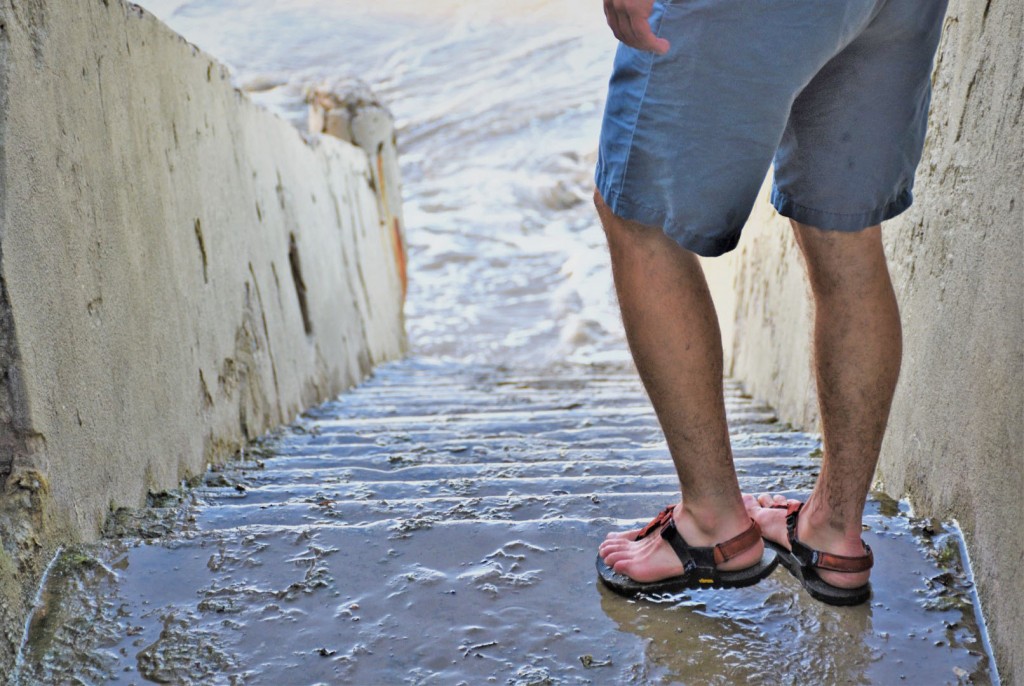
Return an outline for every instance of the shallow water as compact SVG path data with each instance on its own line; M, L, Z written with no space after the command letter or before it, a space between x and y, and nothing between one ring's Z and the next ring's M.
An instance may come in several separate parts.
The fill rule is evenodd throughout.
M26 641L19 683L334 684L693 684L772 683L931 684L992 682L988 657L954 526L914 519L904 506L877 493L870 503L865 537L877 554L872 602L859 608L837 609L812 601L783 569L753 588L625 602L596 583L595 548L608 529L645 519L675 497L675 478L659 431L626 356L603 241L588 199L604 85L614 46L597 5L589 0L505 3L456 0L357 2L353 0L152 0L144 4L195 43L231 65L239 83L302 127L302 88L325 77L356 73L376 90L397 116L412 281L407 312L413 357L384 367L358 389L316 409L183 493L155 496L149 510L116 513L103 544L64 551L45 586ZM792 431L730 381L727 404L741 487L805 495L818 471L818 437Z
M396 116L410 257L409 332L415 354L510 364L565 360L624 359L622 334L610 286L603 236L595 221L590 198L600 116L614 41L603 27L603 14L587 0L533 1L506 3L459 0L391 0L372 4L361 0L291 0L284 2L241 0L154 0L142 3L190 40L232 66L236 81L261 101L305 128L304 87L327 78L354 75L369 83Z
M412 359L384 366L360 388L309 412L300 423L269 437L183 495L159 497L146 512L119 512L108 525L108 543L65 552L51 576L27 641L21 683L342 684L729 684L735 683L990 684L990 661L974 613L972 587L961 566L957 532L939 522L914 520L903 506L877 494L868 505L865 537L877 556L871 603L855 608L833 608L812 600L784 569L752 588L627 601L604 590L594 574L595 548L608 528L629 526L675 497L675 475L641 388L630 370L617 364L547 369L543 376L495 367ZM818 471L819 439L780 426L772 412L727 384L727 406L741 485L746 491L775 490L804 497Z

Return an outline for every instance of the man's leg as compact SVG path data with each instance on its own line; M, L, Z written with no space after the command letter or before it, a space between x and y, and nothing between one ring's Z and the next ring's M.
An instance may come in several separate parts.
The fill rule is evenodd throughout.
M819 479L800 516L798 538L813 548L837 554L855 556L863 554L861 540L863 507L871 485L900 368L902 347L899 313L882 246L880 225L854 233L825 231L793 222L796 238L804 256L814 301L814 364L822 424L824 455ZM766 537L781 544L786 542L785 511L763 509L748 496L747 505ZM823 581L849 589L865 584L870 572L853 574L818 571ZM769 505L771 500L762 495L760 505Z
M710 546L737 536L750 526L734 470L723 399L721 338L713 303L697 257L664 234L661 229L628 222L614 215L597 194L595 200L609 243L614 280L629 345L641 377L665 435L679 477L683 498L674 515L680 534L692 546ZM601 554L608 566L640 582L659 580L682 573L682 564L667 543L656 535L637 541L612 535L601 545ZM719 567L724 570L743 569L760 561L764 546L758 544Z

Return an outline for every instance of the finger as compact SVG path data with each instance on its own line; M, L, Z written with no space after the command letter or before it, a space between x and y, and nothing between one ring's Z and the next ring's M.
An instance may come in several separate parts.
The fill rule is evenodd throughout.
M633 47L658 54L666 54L670 45L667 40L656 37L651 29L646 17L641 17L637 15L629 15L630 25L630 33L632 34L634 42L630 43Z
M638 42L632 27L631 17L628 11L621 10L617 12L617 17L621 35L620 40L631 47L639 48Z
M618 40L622 41L622 34L620 26L618 14L611 5L610 0L604 3L604 12L606 17L606 21L613 34Z

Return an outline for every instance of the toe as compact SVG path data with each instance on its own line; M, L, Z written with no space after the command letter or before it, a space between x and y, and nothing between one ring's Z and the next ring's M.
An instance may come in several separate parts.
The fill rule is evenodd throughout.
M765 539L784 546L788 548L788 539L786 525L786 511L783 509L764 507L753 511L748 510L752 518L756 521L760 528L762 535Z
M610 565L615 572L629 577L635 581L643 583L654 580L642 564L635 560L627 558Z
M611 539L606 539L600 543L600 547L610 549L621 548L630 546L633 542L626 539L618 538Z
M628 553L628 551L624 551L618 550L619 551L614 551L602 556L606 564L614 569L620 564L631 559L631 557Z
M613 561L606 560L606 563L616 572L632 577L633 576L628 573L632 566L629 559L617 559Z
M636 537L642 529L635 529L630 531L618 532L611 532L606 535L606 540L611 539L618 539L635 540Z
M599 553L604 557L617 552L628 550L632 547L629 541L621 540L604 541L599 547Z
M762 493L756 497L756 502L760 507L767 508L782 508L793 502L799 502L778 494ZM750 504L746 504L749 511L751 508Z

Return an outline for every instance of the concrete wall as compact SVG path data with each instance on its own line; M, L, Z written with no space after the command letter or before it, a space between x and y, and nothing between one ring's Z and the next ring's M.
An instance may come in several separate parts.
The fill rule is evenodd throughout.
M374 364L403 353L401 249L397 179L384 168L393 154L391 126L375 111L350 138L372 140L371 153L326 136L308 142L286 122L258 108L231 86L224 68L137 7L118 0L0 0L0 479L0 674L9 668L31 593L49 556L60 542L95 538L111 507L143 505L147 491L174 487L250 439L363 378Z
M916 204L908 213L885 225L884 234L904 323L905 358L878 474L886 491L895 496L908 495L920 514L958 518L964 531L1004 683L1024 683L1024 574L1023 494L1024 490L1024 220L1024 74L1021 40L1024 30L1024 6L1018 0L952 1L936 63L930 130L915 190ZM818 422L808 358L810 316L804 279L788 226L762 203L734 257L736 304L731 370L752 392L777 406L783 419L810 428Z

